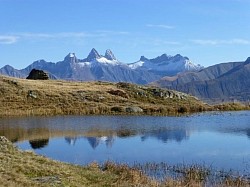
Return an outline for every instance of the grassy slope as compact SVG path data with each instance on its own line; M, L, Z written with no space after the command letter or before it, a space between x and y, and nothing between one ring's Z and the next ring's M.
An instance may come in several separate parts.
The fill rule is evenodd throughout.
M126 114L126 107L137 106L144 110L141 114L172 115L185 112L195 112L212 109L209 106L191 96L184 95L184 99L162 97L157 95L157 93L166 92L166 90L158 89L156 95L153 87L145 87L129 84L119 84L103 82L71 82L67 81L41 80L33 80L17 79L8 77L0 76L0 116L29 115L56 115L79 114ZM180 94L178 93L173 91L173 94Z
M93 164L89 166L84 167L72 165L51 160L41 156L36 155L31 152L26 152L20 151L14 147L8 140L3 137L0 137L0 186L121 186L136 185L140 184L144 186L156 186L156 182L150 180L139 172L138 170L131 170L125 166L117 166L111 163L107 164L104 169L100 169L97 164Z

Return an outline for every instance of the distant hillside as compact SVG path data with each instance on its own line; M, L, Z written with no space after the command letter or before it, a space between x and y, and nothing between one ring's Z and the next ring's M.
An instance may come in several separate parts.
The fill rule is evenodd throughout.
M94 49L92 49L87 57L83 59L78 59L74 53L70 53L65 57L63 61L58 62L54 63L43 60L39 60L34 62L30 65L24 69L18 70L10 66L5 66L0 69L0 74L15 77L22 78L27 77L29 73L33 68L43 70L49 73L53 77L57 77L57 79L81 81L92 81L94 80L114 82L127 82L141 84L147 84L153 81L159 80L162 77L168 75L174 75L181 72L192 71L196 71L202 69L203 67L199 65L194 64L186 57L179 55L171 56L164 54L160 56L153 59L148 59L145 57L141 57L140 61L130 64L122 63L117 59L111 50L106 50L105 55L101 55Z
M180 92L157 88L137 85L126 83L91 82L73 82L53 80L32 80L12 78L3 76L0 76L0 116L38 115L54 115L77 114L125 114L140 115L144 114L153 115L175 115L181 113L202 111L211 109L211 107L191 96Z
M180 74L176 76L170 77L165 77L151 84L159 87L177 90L193 95L203 100L211 103L228 102L239 101L248 102L250 99L250 57L244 62L232 62L215 65L201 70L197 72L189 72Z

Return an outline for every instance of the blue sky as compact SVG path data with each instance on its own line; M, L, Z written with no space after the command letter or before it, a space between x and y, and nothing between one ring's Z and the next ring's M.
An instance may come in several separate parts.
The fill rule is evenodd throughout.
M189 57L193 62L208 66L222 62L233 61L244 61L250 54L250 0L0 0L0 67L8 64L13 66L18 69L24 68L35 60L44 59L48 61L56 62L62 60L70 52L75 52L77 57L81 59L85 58L91 49L95 48L103 55L106 49L111 49L120 61L128 63L137 61L143 55L149 58L153 58L164 53L171 55L179 54Z

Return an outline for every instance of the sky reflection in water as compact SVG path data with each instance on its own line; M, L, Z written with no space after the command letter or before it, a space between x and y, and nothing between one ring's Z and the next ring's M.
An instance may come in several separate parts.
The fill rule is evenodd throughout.
M166 162L170 164L192 164L197 163L211 165L216 168L233 169L243 171L243 170L250 171L250 112L242 111L244 112L210 113L199 114L187 117L163 117L141 116L88 116L40 117L0 119L0 135L4 135L13 141L22 149L33 149L38 153L59 160L77 164L87 164L94 161L103 162L110 160L121 163L126 163L131 164L135 163L156 162Z

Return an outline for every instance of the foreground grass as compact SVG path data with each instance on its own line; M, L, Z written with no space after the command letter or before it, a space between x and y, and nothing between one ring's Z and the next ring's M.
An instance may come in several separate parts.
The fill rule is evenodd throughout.
M126 166L117 166L111 163L107 163L105 167L101 169L97 164L93 164L85 167L77 166L50 160L44 157L36 155L32 152L26 152L20 151L13 146L6 138L0 136L0 186L134 186L138 185L149 186L157 186L157 183L143 175L140 171L136 170L131 170Z
M119 165L108 162L101 166L95 163L91 164L88 166L78 166L51 160L45 157L36 155L33 152L21 151L14 147L11 142L2 136L0 139L0 186L16 186L20 187L25 186L120 186L153 186L166 186L170 187L193 186L201 187L202 186L250 186L250 182L248 178L244 178L240 176L222 175L219 180L209 181L209 177L212 172L207 168L198 166L182 167L175 166L170 169L164 163L159 165L149 164L145 166L139 166L131 168L126 165ZM154 172L161 167L166 168L167 171L173 171L180 175L173 177L168 177L159 181L154 180L146 176L142 171L146 167L149 172Z
M19 116L42 115L70 115L107 114L133 114L140 115L144 114L151 115L176 115L184 113L198 112L212 110L212 107L200 101L194 97L179 92L151 87L141 86L125 83L92 82L78 82L47 80L29 80L0 76L0 116Z

